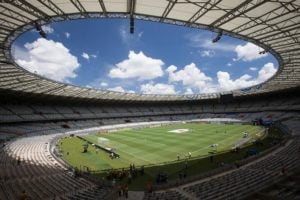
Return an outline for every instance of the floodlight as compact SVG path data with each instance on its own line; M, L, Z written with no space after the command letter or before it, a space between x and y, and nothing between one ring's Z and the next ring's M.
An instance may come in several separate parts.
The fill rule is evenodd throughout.
M259 52L259 54L263 54L267 53L267 50L263 50Z
M218 42L221 38L222 34L222 32L221 30L218 34L212 41L214 43Z
M40 35L41 37L46 38L47 38L47 35L46 34L40 25L36 22L35 23L35 27L37 31Z

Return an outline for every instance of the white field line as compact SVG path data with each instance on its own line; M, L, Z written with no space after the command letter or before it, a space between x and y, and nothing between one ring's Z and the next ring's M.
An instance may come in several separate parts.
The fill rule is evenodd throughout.
M153 161L148 160L143 158L138 157L135 155L131 153L127 152L123 150L118 150L119 152L123 152L123 153L131 156L140 159L138 160L142 160L148 162L149 164L153 164Z

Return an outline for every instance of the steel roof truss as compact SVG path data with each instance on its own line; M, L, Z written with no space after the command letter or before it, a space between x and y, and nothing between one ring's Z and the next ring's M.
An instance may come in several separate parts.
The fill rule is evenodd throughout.
M66 15L56 4L51 1L53 0L36 0L42 4L50 10L55 13L59 16L64 17L62 18L67 19Z
M244 1L239 5L235 8L231 10L221 17L210 24L210 25L215 27L219 27L235 18L240 16L245 13L254 9L262 4L266 2L266 0L253 0L255 1L249 0L245 0L247 1Z
M259 40L262 40L266 38L275 37L273 36L279 37L279 33L281 38L284 31L285 32L290 32L294 30L298 31L300 28L299 24L292 24L289 26L284 27L284 29L278 30L271 33L273 34L262 34L259 36L263 36L265 37L261 37L257 36L258 41Z
M103 0L99 0L99 3L104 14L105 15L107 15L107 11L104 3Z
M79 0L70 0L72 3L78 10L81 14L81 15L85 16L89 16L88 15L85 9L82 4L81 4Z
M11 4L18 8L19 9L24 11L29 14L34 16L40 19L45 19L47 21L49 20L49 16L47 14L33 6L29 3L23 0L14 0L16 1L11 1Z
M205 3L190 19L185 23L188 25L192 23L194 23L204 15L210 10L216 6L222 1L220 0L212 0L214 1L209 1L205 2Z
M0 4L0 7L4 8L4 9L9 13L5 15L7 15L10 17L20 21L21 22L25 23L32 20L33 19L28 18L28 17L17 12L16 11L4 6ZM4 15L6 14L5 13L1 13Z
M169 1L167 6L164 11L161 17L160 22L162 22L168 15L173 8L177 2L177 0L172 0L174 1Z
M256 17L249 17L250 21L249 22L239 26L231 30L233 32L240 33L246 30L248 30L256 26L260 25L264 25L268 22L275 19L280 18L278 17L283 16L290 13L287 11L283 9L281 8L283 7L278 7L260 16ZM285 11L286 11L286 12L271 18L272 14L281 9L282 9L282 12ZM259 19L263 20L259 22L258 21Z

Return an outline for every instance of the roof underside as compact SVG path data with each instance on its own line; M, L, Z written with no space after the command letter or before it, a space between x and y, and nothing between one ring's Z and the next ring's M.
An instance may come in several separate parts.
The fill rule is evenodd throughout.
M149 0L87 0L83 1L75 0L32 0L28 1L20 0L5 0L9 3L0 3L0 89L25 92L44 95L50 95L64 97L96 99L114 99L130 101L168 101L217 98L220 94L176 95L157 95L131 94L97 90L64 84L49 80L30 73L17 66L13 61L10 50L13 41L22 33L34 27L35 23L45 24L57 21L87 18L128 18L133 17L138 19L149 20L191 27L208 29L214 31L222 30L226 34L244 39L257 44L275 56L279 63L279 71L275 76L265 83L245 90L238 90L231 92L236 96L269 92L286 88L299 87L300 81L300 0L247 0L243 1L237 0Z

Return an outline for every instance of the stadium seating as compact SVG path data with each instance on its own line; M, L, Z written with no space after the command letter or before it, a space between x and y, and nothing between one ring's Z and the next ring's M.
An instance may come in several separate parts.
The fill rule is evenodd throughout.
M1 168L0 175L0 195L1 199L16 200L24 189L32 199L49 199L55 197L62 199L80 199L81 196L105 199L110 199L112 194L111 189L104 187L100 188L92 183L80 178L75 178L67 172L67 169L54 159L50 151L50 142L55 136L59 136L59 134L50 134L52 135L35 136L27 137L9 142L1 151L0 164Z
M254 193L262 195L258 191L272 186L274 182L280 181L286 177L281 175L282 163L286 164L287 173L290 174L300 167L298 154L300 129L299 125L299 107L300 103L297 98L278 97L266 102L262 99L231 102L224 104L220 103L204 102L200 104L162 105L114 105L106 105L66 104L62 103L54 104L39 104L35 103L27 104L19 102L18 104L4 103L0 105L0 133L1 145L6 144L0 151L0 199L16 199L23 189L35 199L46 199L54 195L60 199L95 199L100 196L104 199L109 199L114 192L110 187L99 188L93 183L80 178L74 178L62 164L56 161L50 152L50 142L54 137L74 133L78 134L91 133L112 128L120 128L128 126L141 126L153 123L168 123L178 120L215 120L219 121L232 119L250 122L260 119L269 119L280 124L282 129L294 135L286 145L276 152L263 159L246 164L237 170L232 166L221 168L211 173L211 175L222 173L221 175L207 179L191 179L192 182L177 188L171 188L167 190L144 195L144 199L225 199L229 198L236 199L241 199ZM16 164L19 158L21 165Z
M209 174L222 173L207 179L197 180L179 187L144 195L144 199L241 199L245 197L252 199L299 199L299 173L292 177L293 173L299 168L299 145L300 130L299 126L300 98L299 94L300 84L299 11L300 6L298 0L270 1L232 1L228 0L206 1L179 1L175 0L159 1L144 0L84 1L75 0L69 1L9 1L2 0L0 20L0 167L0 199L15 200L23 189L34 199L51 199L55 196L60 200L75 199L85 200L102 199L114 199L110 188L105 187L99 188L92 183L83 179L73 177L65 171L65 167L54 159L50 153L51 141L57 137L73 133L84 134L85 132L94 133L98 130L104 130L146 123L167 123L178 120L223 120L234 119L243 122L258 122L268 120L292 135L285 146L278 145L262 153L266 157L261 157L257 160L251 159L241 161L245 165L237 169L232 166L217 169ZM89 18L98 19L112 18L125 19L130 17L130 32L134 32L134 20L144 20L210 30L217 33L217 37L211 39L215 43L226 35L243 39L247 42L257 45L256 56L250 52L238 53L237 60L242 61L252 60L272 54L276 62L272 59L259 71L257 79L253 77L241 81L255 82L257 85L231 91L204 94L164 95L116 92L75 86L44 78L36 73L30 73L18 66L17 56L13 55L20 50L12 43L27 31L37 30L38 35L47 39L49 34L43 30L44 25L50 25L55 22ZM264 70L273 63L278 72ZM283 164L286 164L287 173L280 174ZM215 80L209 80L205 85L214 85ZM225 45L217 42L217 49ZM278 181L279 185L271 185ZM267 74L273 74L270 78Z
M295 172L299 171L300 165L300 153L299 155L300 141L299 132L300 124L295 123L295 118L284 123L291 125L289 127L293 136L286 144L270 155L256 161L230 171L226 171L219 175L212 177L183 186L163 192L145 195L144 199L154 199L159 200L168 199L172 199L172 194L177 193L176 196L181 198L198 199L212 200L233 199L242 199L248 197L249 195L269 187L273 188L272 185L288 178L293 181L284 181L292 185L281 189L277 187L276 191L283 195L274 195L267 191L268 195L261 193L258 195L254 195L252 199L268 199L265 197L295 197L299 197L299 188L296 184L299 180L296 176L292 176ZM291 192L289 188L294 188ZM283 192L288 189L287 193ZM284 172L282 171L284 167Z
M8 104L4 104L0 106L0 123L15 122L31 122L55 120L77 120L104 119L110 124L110 119L117 120L114 118L130 118L147 117L158 117L156 118L165 117L178 117L181 115L200 115L204 114L209 115L220 114L245 113L251 115L251 118L245 117L245 119L250 121L256 118L260 118L262 113L270 111L279 113L298 110L300 107L300 99L296 98L294 99L281 97L277 99L271 99L267 104L263 101L250 101L236 102L224 104L207 103L200 105L183 105L179 108L177 105L153 106L148 107L140 106L137 107L133 106L125 106L120 105L116 106L86 106L58 105L54 106L34 104L29 105L21 104L16 105ZM252 113L257 113L257 116L256 116Z
M268 188L247 198L247 200L256 200L275 199L299 199L300 197L300 189L299 187L300 173L297 173L292 176L288 176L287 178Z

